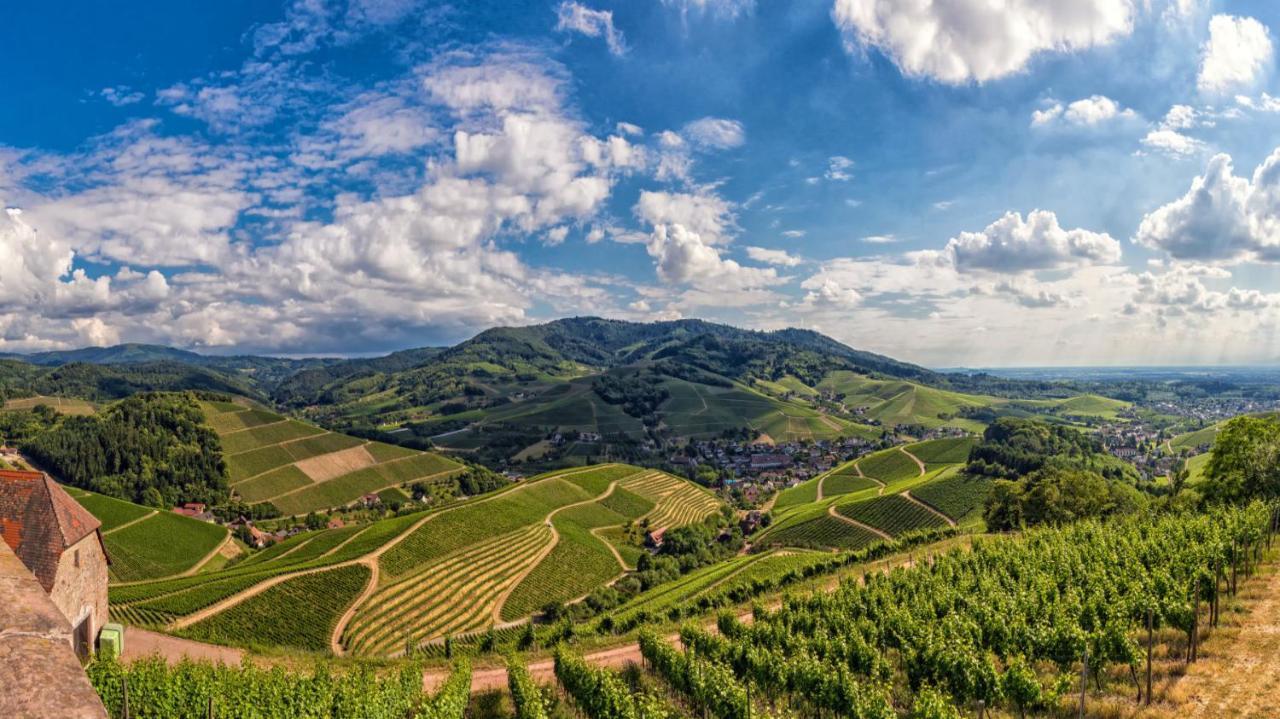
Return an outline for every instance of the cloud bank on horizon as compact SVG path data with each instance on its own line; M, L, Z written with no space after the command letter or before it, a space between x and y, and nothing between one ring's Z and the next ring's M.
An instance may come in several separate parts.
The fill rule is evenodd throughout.
M636 320L700 317L763 329L802 325L855 346L934 366L1275 362L1280 356L1280 95L1276 87L1275 44L1280 8L1263 0L1048 0L895 2L891 0L512 0L499 14L482 2L451 5L429 0L288 0L135 13L86 6L76 28L36 7L22 8L0 33L0 56L13 78L0 114L0 299L0 353L144 340L217 352L364 353L456 341L484 328L583 313Z

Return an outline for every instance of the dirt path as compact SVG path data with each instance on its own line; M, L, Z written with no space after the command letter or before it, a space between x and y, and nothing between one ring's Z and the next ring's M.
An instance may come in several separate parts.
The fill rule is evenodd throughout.
M900 451L916 463L919 469L919 476L924 476L927 472L926 464L917 457L905 449L905 446L899 446Z
M696 386L691 383L690 386L700 401L702 405L701 409L691 414L691 416L696 416L701 415L708 411L709 407L701 393L697 390Z
M184 657L196 660L205 660L237 666L241 663L245 653L239 649L183 639L165 634L150 631L133 626L129 626L126 631L125 647L122 657L126 662L157 655L162 657L169 663L176 664Z
M886 533L869 525L856 521L837 512L834 504L828 507L828 514L832 517L851 525L870 532L888 541L893 541L893 537Z
M227 534L224 538L215 548L189 569L177 576L183 577L190 576L198 573L202 567L223 551L227 544L232 541L232 536L229 530Z
M336 624L330 639L330 650L336 656L343 656L345 652L340 642L343 633L355 614L358 607L365 601L377 590L380 579L380 563L373 559L364 562L371 570L370 579L362 592L348 607Z
M871 480L878 485L877 496L883 495L886 485L884 482L876 478L870 477L864 474L860 466L860 457L859 460L854 462L853 466L859 477Z
M1201 660L1191 665L1187 673L1173 688L1174 698L1181 698L1178 716L1211 718L1228 717L1259 719L1276 717L1280 703L1280 573L1273 568L1265 581L1248 583L1241 593L1260 599L1235 631L1227 630L1220 643L1212 638L1204 644Z
M910 491L905 491L900 494L907 500L927 510L944 521L952 528L956 527L957 523L949 517L931 505L911 495Z

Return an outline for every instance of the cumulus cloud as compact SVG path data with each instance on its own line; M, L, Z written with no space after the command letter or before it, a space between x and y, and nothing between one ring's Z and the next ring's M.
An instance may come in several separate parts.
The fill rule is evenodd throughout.
M1094 95L1070 103L1066 105L1056 102L1044 109L1033 112L1031 123L1033 127L1044 127L1052 125L1059 121L1070 126L1092 128L1111 121L1132 119L1138 117L1133 110L1125 108L1110 98L1100 95Z
M123 107L141 102L146 97L143 93L135 90L128 86L122 85L102 89L99 94L109 103L117 107Z
M1251 179L1234 175L1232 159L1228 154L1219 154L1210 159L1203 174L1195 178L1184 196L1157 209L1144 217L1134 238L1136 243L1149 248L1166 252L1175 259L1214 262L1236 262L1244 260L1280 261L1280 149L1276 149L1254 172Z
M1220 14L1213 17L1210 22L1210 36L1202 48L1201 61L1197 84L1201 91L1213 94L1220 94L1254 86L1273 64L1273 44L1268 29L1255 19L1248 17L1243 18Z
M1121 258L1120 243L1107 234L1080 229L1067 230L1061 227L1055 213L1036 209L1024 218L1020 213L1009 212L980 232L964 232L950 239L942 251L926 256L951 265L960 271L1023 272L1095 264L1114 264Z
M749 258L755 261L767 264L788 267L792 267L797 266L802 263L801 259L791 255L783 250L772 249L750 246L745 248Z
M564 1L557 8L557 19L556 30L563 32L567 31L576 32L592 38L603 37L611 53L615 55L625 54L626 46L622 33L614 27L612 11L602 10L594 10L576 2Z
M1131 32L1136 8L1132 0L1014 0L995 4L982 0L936 0L932 2L903 3L896 0L836 0L831 15L851 49L874 48L885 54L907 75L933 79L950 84L997 79L1021 71L1035 55L1045 52L1070 52L1107 44Z
M647 244L648 252L656 261L658 276L669 284L688 284L705 291L728 292L754 289L777 284L779 280L776 269L745 267L733 260L723 258L719 249L704 240L696 233L679 224L657 226Z
M736 227L731 204L710 192L688 193L677 193L653 191L642 191L635 208L636 217L651 226L670 225L680 225L697 234L703 241L713 244L720 244L728 241L730 233Z
M741 123L735 120L712 117L705 117L686 124L680 133L699 147L715 149L731 149L743 145L745 141L745 132Z

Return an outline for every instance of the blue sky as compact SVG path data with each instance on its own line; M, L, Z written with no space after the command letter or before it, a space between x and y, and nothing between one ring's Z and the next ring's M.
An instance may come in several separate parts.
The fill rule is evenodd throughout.
M456 341L485 328L587 313L636 320L699 316L756 328L812 327L855 346L934 366L1273 363L1280 357L1280 142L1274 47L1280 11L1273 3L1196 0L1012 0L996 11L978 0L906 4L889 0L581 0L446 3L411 0L243 1L214 3L68 3L56 12L30 3L10 11L1 32L0 201L11 210L0 216L0 352L131 341L159 342L214 352L363 354Z

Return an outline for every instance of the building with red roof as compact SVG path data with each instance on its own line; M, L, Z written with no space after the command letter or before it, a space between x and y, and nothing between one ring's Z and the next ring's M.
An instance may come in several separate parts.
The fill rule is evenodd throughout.
M41 472L0 471L0 536L33 575L73 627L76 650L83 655L91 648L101 626L108 621L107 585L109 560L100 530L102 524L47 475Z

